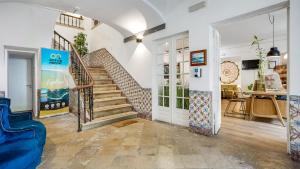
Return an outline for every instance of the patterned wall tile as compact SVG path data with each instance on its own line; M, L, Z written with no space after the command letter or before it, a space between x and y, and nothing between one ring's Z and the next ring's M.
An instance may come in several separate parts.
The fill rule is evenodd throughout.
M115 83L117 84L119 89L122 90L122 91L127 98L129 102L133 105L134 109L139 113L139 117L150 119L151 119L152 104L152 100L151 89L143 88L137 83L134 79L110 53L105 49L102 49L95 51L84 57L83 61L89 64L86 64L92 67L103 66L106 70Z
M300 96L290 96L289 106L290 120L290 127L289 125L290 131L290 141L291 157L293 160L300 161Z
M189 121L190 131L198 133L204 135L209 136L213 135L212 126L212 94L211 92L190 90L190 102L189 117Z

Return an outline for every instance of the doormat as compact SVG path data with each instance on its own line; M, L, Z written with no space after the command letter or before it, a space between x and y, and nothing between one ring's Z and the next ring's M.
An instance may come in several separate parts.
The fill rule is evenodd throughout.
M118 123L113 123L112 126L119 128L127 126L138 122L137 120L125 120L127 121L116 122Z

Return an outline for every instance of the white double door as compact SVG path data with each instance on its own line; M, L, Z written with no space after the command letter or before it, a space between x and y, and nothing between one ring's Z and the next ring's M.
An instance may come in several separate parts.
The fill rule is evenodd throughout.
M156 66L156 76L157 88L156 92L157 100L157 108L155 114L155 119L166 122L179 125L188 126L188 122L189 98L189 81L190 65L189 42L188 35L184 34L166 39L161 41L157 43Z

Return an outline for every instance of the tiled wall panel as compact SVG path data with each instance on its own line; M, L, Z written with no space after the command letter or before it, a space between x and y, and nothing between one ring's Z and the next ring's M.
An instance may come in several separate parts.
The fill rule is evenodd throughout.
M143 88L137 83L134 79L122 66L106 49L100 49L85 56L84 61L84 62L88 63L88 65L92 67L103 66L108 73L109 75L122 91L129 101L133 106L135 110L139 113L139 117L150 119L151 119L152 104L152 100L151 89Z
M207 91L200 91L190 90L190 103L189 118L189 122L190 130L193 132L204 135L209 136L213 135L212 124L212 93Z
M290 116L290 127L289 125L290 131L290 141L291 156L293 160L300 161L300 96L290 96L289 110Z

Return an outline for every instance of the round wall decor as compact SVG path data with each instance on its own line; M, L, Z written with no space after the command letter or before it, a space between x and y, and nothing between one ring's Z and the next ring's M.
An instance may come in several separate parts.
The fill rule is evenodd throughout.
M232 83L238 79L239 75L239 68L237 64L233 62L229 61L225 61L221 63L221 82L225 84L229 84Z

